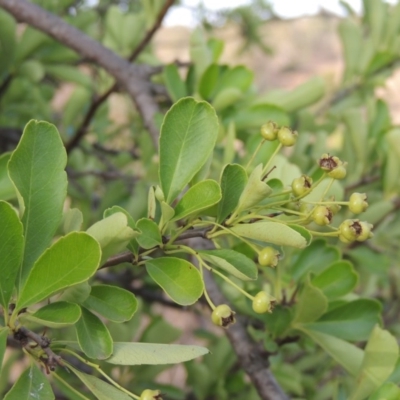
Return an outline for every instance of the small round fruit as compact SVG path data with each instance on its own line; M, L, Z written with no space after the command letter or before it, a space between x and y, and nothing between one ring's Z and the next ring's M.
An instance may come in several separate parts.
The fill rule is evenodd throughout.
M324 226L330 224L332 220L333 216L333 214L329 207L323 206L322 205L315 207L315 208L312 214L312 218L315 223L321 226Z
M276 124L274 122L270 121L261 126L261 134L264 139L269 141L273 141L277 138L278 128Z
M282 145L288 147L292 146L296 143L298 135L297 131L294 131L287 127L281 127L279 130L277 135L278 139Z
M355 220L347 219L340 224L339 229L339 239L341 237L349 242L354 242L357 238L357 233L356 229L359 224L359 220Z
M226 328L230 325L236 322L236 320L234 316L235 314L228 305L224 304L217 306L213 311L211 317L213 323L218 326L222 326L222 327Z
M147 389L143 391L140 396L140 400L162 400L162 398L159 390L153 390Z
M276 267L278 263L280 255L280 254L277 250L272 247L265 247L265 248L261 250L258 257L258 261L261 266L265 266Z
M318 164L322 170L329 172L342 165L343 165L343 161L341 161L338 157L334 156L330 156L329 154L325 153L320 157L319 161L318 159Z
M367 195L364 193L353 193L350 197L348 206L351 212L355 214L359 214L363 212L367 209L368 205L367 201Z
M306 175L302 175L302 176L293 180L291 185L293 194L297 197L302 196L309 192L312 185L312 178L311 178Z
M262 314L268 312L268 313L272 313L275 303L276 305L276 300L269 294L267 292L261 291L255 296L252 303L252 307L255 312L259 314Z
M373 237L373 235L372 231L373 225L368 223L369 222L361 221L360 220L359 224L361 227L361 231L358 236L356 240L360 242L364 241L372 237Z
M332 178L337 180L341 180L345 178L347 173L346 169L344 165L341 165L328 172L328 176Z

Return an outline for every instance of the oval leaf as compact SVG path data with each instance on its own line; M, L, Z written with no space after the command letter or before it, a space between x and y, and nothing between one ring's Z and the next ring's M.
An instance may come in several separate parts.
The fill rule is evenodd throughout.
M85 308L82 307L82 313L81 317L75 326L78 342L81 349L88 357L95 359L106 359L113 353L113 342L110 334L107 328L100 319Z
M242 192L247 182L247 175L245 169L241 165L235 164L227 164L224 169L221 178L221 184L222 198L218 206L217 222L220 223L226 219L232 212L236 207L239 201Z
M189 189L178 203L175 209L175 215L172 220L182 219L208 208L219 202L221 198L221 190L217 182L213 180L205 180L196 184Z
M20 309L41 301L54 294L60 290L85 281L94 274L99 265L101 254L100 247L96 240L89 235L83 232L73 232L54 243L37 261L33 267L20 294L15 308Z
M146 261L146 268L148 273L158 285L162 287L167 294L172 298L172 300L181 305L189 305L195 303L203 293L204 287L203 281L199 272L196 267L187 261L179 258L169 257L163 257Z
M57 302L46 305L27 318L37 323L42 324L49 327L56 328L61 328L70 325L74 324L78 321L81 316L81 309L77 304L61 301L62 302Z
M282 223L266 221L249 224L239 224L229 229L236 234L250 239L257 240L262 242L285 246L289 246L297 248L302 248L306 247L307 243L306 239L297 231Z
M22 221L24 228L25 245L24 250L23 262L19 278L19 289L23 286L35 261L49 245L62 218L62 211L67 189L67 178L64 170L67 161L66 152L58 132L55 126L46 122L30 121L26 126L20 141L8 164L9 175L19 193L21 212L23 211Z
M115 286L103 285L97 285L92 287L90 295L85 301L83 305L89 309L96 312L111 321L118 322L122 322L130 320L136 311L137 309L137 301L134 295L130 292L124 289Z
M144 217L143 219L138 220L136 226L142 233L137 237L137 241L142 248L146 249L150 249L154 247L162 245L162 239L160 231L158 225L153 221Z
M21 264L23 252L23 244L24 240L23 235L23 227L15 211L10 204L0 200L0 219L1 223L0 228L0 277L0 303L6 311L13 291L16 278Z
M254 262L243 254L233 250L225 249L217 250L209 250L199 251L199 253L203 259L233 275L240 279L245 281L257 279L258 273L257 267Z
M207 160L213 149L217 139L218 131L218 119L214 110L207 102L198 102L192 98L183 98L172 106L172 107L165 116L163 124L161 128L160 143L160 159L159 174L161 187L166 198L166 202L170 204L178 195L200 169Z
M48 380L34 363L29 368L25 370L15 383L11 389L4 398L4 400L53 400L55 397Z
M0 369L2 364L4 355L5 353L7 342L7 338L9 333L9 329L7 328L3 328L1 329L0 330Z
M172 344L135 343L127 342L114 342L114 348L113 355L105 361L112 364L121 365L148 365L175 364L185 362L209 353L209 350L203 347L195 346Z

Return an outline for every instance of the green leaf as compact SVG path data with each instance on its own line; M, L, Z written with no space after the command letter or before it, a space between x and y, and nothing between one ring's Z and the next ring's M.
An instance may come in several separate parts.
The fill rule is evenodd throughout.
M187 96L186 87L185 83L180 77L178 68L176 64L172 63L164 66L163 73L164 82L173 102L177 101L181 98Z
M8 200L16 198L16 193L15 188L12 182L9 177L8 172L7 166L8 162L11 157L12 153L5 153L0 156L0 200Z
M53 400L55 397L50 385L47 379L35 364L32 363L31 366L22 373L11 389L4 398L4 400Z
M45 69L46 73L53 77L62 81L72 82L81 85L86 88L91 89L93 88L92 78L75 67L61 64L59 65L52 65L46 64Z
M327 299L324 295L321 290L311 284L308 278L305 284L298 299L295 310L295 316L293 322L295 324L300 324L309 323L314 321L321 317L326 311L328 307L328 303Z
M317 276L312 279L312 284L321 289L329 301L344 296L352 291L357 284L358 279L358 275L349 261L337 261Z
M160 231L158 225L154 221L144 218L137 221L136 227L141 231L141 234L137 237L137 241L142 248L146 249L150 249L154 247L162 245L162 239Z
M128 220L126 215L122 212L118 212L97 222L87 229L87 233L97 240L101 247L102 253L101 263L105 262L110 257L125 249L130 241L137 233L128 226Z
M253 81L254 77L254 72L250 70L244 66L239 65L232 68L226 69L222 75L221 79L218 80L218 84L216 90L218 92L227 88L235 88L242 92L247 91L250 87Z
M68 365L68 369L71 369L74 373L85 385L94 395L98 400L132 400L132 398L126 394L110 384L98 378L93 375L89 375L82 372L76 369L69 364Z
M58 301L64 301L71 302L79 304L82 304L86 298L90 295L91 287L87 280L83 282L69 287L62 292L58 297Z
M354 345L330 335L318 332L303 326L301 330L307 334L310 338L323 348L332 358L346 369L351 376L356 376L362 363L364 351Z
M200 80L198 90L203 99L209 100L216 85L219 77L220 67L216 64L211 64L204 72Z
M11 205L3 201L0 201L0 258L1 262L0 263L0 304L3 306L4 310L8 310L8 304L13 292L16 278L21 264L23 252L23 244L24 240L23 235L23 227L15 211Z
M304 248L307 244L307 242L303 236L295 230L284 224L279 222L261 221L263 222L239 224L229 229L237 235L262 242L285 246L289 246L299 248Z
M381 311L381 306L376 300L368 299L359 299L344 304L335 308L323 315L320 319L309 326L310 329L321 332L347 340L356 341L367 340L373 328L381 319L380 315Z
M298 280L310 272L319 273L329 267L334 262L338 261L340 258L340 253L338 248L327 244L325 240L319 239L314 241L305 249L301 252L290 268L290 274L295 281ZM320 261L323 260L323 263Z
M82 306L82 314L80 319L75 325L76 332L79 345L82 350L89 358L98 359L105 359L111 356L113 349L113 342L110 334L107 328L100 319Z
M170 204L178 195L200 169L207 160L213 149L218 135L218 119L212 107L207 102L198 102L191 98L183 98L172 106L172 107L165 116L163 124L161 128L160 145L160 159L159 174L161 187L166 198L166 202Z
M67 159L65 150L58 132L54 125L44 122L31 121L26 125L21 139L8 164L9 175L20 195L20 204L24 229L25 242L23 263L19 276L19 289L23 286L34 263L42 253L49 245L62 218L62 209L66 194L67 178L64 170Z
M82 232L73 232L55 242L48 250L47 249L37 261L33 267L29 275L17 301L16 308L20 309L39 302L45 299L63 289L85 281L94 274L98 267L101 255L100 245L89 235Z
M245 281L257 279L258 273L257 267L253 261L249 258L242 254L233 250L227 249L216 250L203 250L198 252L204 260L209 262L215 266L220 268L238 278Z
M215 110L219 112L238 102L243 96L243 92L240 90L236 88L232 87L229 87L222 90L217 94L213 100L213 106Z
M113 355L105 361L112 364L121 365L148 365L175 364L185 362L209 353L209 350L203 347L173 344L133 343L128 342L114 342L114 348Z
M115 286L103 285L97 285L92 287L90 295L83 304L87 308L98 313L109 320L116 322L122 322L130 320L136 311L137 309L137 301L134 295L130 292L124 289Z
M61 301L46 305L38 310L33 314L28 316L29 320L42 325L54 328L61 328L70 325L74 324L78 321L81 316L81 310L78 304Z
M299 225L293 224L288 224L288 228L289 227L297 232L304 238L306 242L306 246L309 246L312 241L313 237L311 233L304 227Z
M381 329L377 324L371 334L364 352L364 356L359 374L357 380L357 386L351 395L350 400L363 400L384 383L391 374L395 367L399 354L399 347L396 338L391 335L388 331Z
M400 397L400 388L392 382L388 382L383 385L371 395L368 399L369 400L398 400Z
M258 204L272 193L272 189L262 180L263 176L262 172L263 168L262 164L259 164L252 172L250 175L247 183L241 194L237 208L236 212L238 213L242 211L247 210Z
M218 203L221 198L221 189L217 182L213 180L204 180L194 185L186 192L178 203L175 208L175 215L172 220L176 220L185 218L191 215L196 214Z
M204 286L203 281L199 272L196 267L187 261L179 258L169 257L163 257L146 261L146 268L148 273L157 284L162 287L167 294L177 303L181 305L189 305L194 303L199 299L203 292Z
M9 329L7 328L1 328L0 331L0 370L1 372L2 361L3 363L3 358L5 353L7 342L7 338L9 333Z
M134 220L127 210L119 206L114 206L110 208L109 208L104 211L103 218L107 218L113 214L120 212L124 213L126 216L128 221L128 225L132 230L136 230L136 225ZM133 237L129 242L127 246L127 247L133 254L137 255L138 253L139 245L135 237Z
M221 184L222 198L218 206L218 213L217 222L220 223L226 219L232 212L236 208L243 190L246 185L247 181L247 175L245 169L241 165L235 164L227 164L222 173L221 180Z
M16 21L10 14L3 10L0 10L0 47L1 51L0 66L0 76L2 76L5 71L7 71L12 64L14 60L15 51L18 46L16 44Z

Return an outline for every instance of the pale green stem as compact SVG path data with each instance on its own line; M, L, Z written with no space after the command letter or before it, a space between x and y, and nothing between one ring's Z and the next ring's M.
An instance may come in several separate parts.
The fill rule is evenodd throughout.
M259 144L254 152L252 156L248 162L245 168L247 170L253 161L255 157L258 153L262 146L265 142L267 140L263 139Z
M266 173L273 159L280 150L282 148L282 144L280 142L279 144L273 153L264 167L262 172L262 176Z
M76 390L63 379L56 373L54 372L52 372L52 376L53 376L64 385L75 394L75 395L84 400L90 400L89 398L85 396L81 393Z
M308 232L314 236L334 237L336 237L338 236L338 232L337 231L333 232L323 232L313 231L309 230Z
M204 289L204 291L203 292L206 299L206 300L210 306L213 311L216 307L215 305L209 296L208 292L206 287L204 283ZM203 265L200 261L199 258L201 257L196 257L198 260L202 278L203 278L203 283L204 281L204 276Z

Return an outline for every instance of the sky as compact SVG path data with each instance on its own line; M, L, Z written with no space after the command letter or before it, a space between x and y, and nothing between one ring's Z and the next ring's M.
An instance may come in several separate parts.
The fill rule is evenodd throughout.
M343 15L343 9L340 5L338 0L271 0L276 13L283 18L293 18L305 15L312 15L318 13L321 7L339 15ZM241 5L251 3L251 0L183 0L183 4L188 7L176 7L169 12L165 22L167 26L179 25L194 26L196 22L190 9L197 7L202 1L207 9L216 10L223 8L234 8ZM356 12L360 12L362 7L362 0L346 0ZM398 0L389 0L388 3L396 3Z

